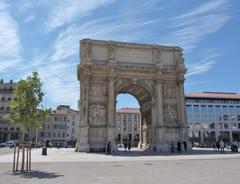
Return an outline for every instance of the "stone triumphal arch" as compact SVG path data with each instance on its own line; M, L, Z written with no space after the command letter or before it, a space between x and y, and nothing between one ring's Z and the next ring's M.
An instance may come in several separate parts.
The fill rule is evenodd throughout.
M76 147L76 151L81 151L85 152L92 151L104 151L108 141L115 142L116 138L116 125L115 121L116 101L116 96L120 93L128 93L134 96L139 101L142 122L140 143L143 147L147 147L151 150L165 151L169 150L171 143L184 142L188 141L187 132L188 128L186 123L183 85L184 83L184 75L186 71L182 54L182 49L178 47L126 43L120 42L83 39L80 44L80 53L81 62L78 66L78 80L80 80L80 99L79 103L80 113L80 121L78 141Z

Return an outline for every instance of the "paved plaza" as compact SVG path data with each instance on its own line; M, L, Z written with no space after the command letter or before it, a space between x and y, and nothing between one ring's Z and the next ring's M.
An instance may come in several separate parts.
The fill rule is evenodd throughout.
M215 153L209 150L196 150L189 153L176 154L172 155L168 154L151 153L147 153L135 151L129 153L119 152L112 155L89 153L77 153L72 149L57 149L53 148L48 150L48 156L41 156L41 149L36 149L32 151L32 172L21 174L12 174L11 170L12 166L12 154L6 153L0 155L0 184L19 184L52 183L50 184L59 183L69 184L82 183L87 184L94 183L101 184L136 183L143 184L149 183L157 184L161 183L188 184L201 184L205 183L212 184L234 184L239 183L240 163L240 154L230 154L232 153L221 154ZM3 152L1 148L0 153Z

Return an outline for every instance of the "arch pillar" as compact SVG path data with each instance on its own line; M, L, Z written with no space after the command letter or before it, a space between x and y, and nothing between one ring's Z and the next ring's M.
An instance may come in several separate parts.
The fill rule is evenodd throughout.
M112 75L110 75L108 79L108 116L107 133L107 142L110 141L111 141L112 144L115 144L116 134L115 117L115 84L115 77Z
M89 96L90 78L90 72L88 71L84 71L79 77L83 82L81 83L80 90L80 99L79 103L80 115L80 121L78 133L78 139L77 143L76 148L75 150L79 152L88 152L90 151L89 144L89 129L88 118L89 100ZM81 70L80 66L77 70Z

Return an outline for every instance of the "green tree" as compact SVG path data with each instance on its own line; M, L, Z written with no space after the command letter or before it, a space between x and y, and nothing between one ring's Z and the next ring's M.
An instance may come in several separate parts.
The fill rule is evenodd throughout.
M43 100L44 94L42 90L42 83L37 72L33 72L31 76L29 76L25 79L20 80L14 92L15 99L14 100L10 102L10 107L9 111L6 116L6 120L9 122L17 125L20 126L22 133L22 138L24 141L25 137L25 134L28 129L35 130L37 130L42 124L47 115L50 113L50 109L43 109L40 105Z

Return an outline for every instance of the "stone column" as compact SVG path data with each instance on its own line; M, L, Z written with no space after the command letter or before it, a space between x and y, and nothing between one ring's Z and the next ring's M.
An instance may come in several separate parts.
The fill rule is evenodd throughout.
M158 138L157 134L158 135L156 128L158 121L157 123L156 116L156 110L154 100L154 99L153 97L151 104L151 117L152 127L151 132L152 130L151 137L152 135L151 140L152 142L150 143L154 146L157 142Z
M107 142L110 141L111 141L112 144L115 144L116 133L115 118L115 101L114 86L115 80L113 76L109 76L109 83L108 90L109 88L108 95L108 118L107 135Z
M179 89L179 98L180 114L180 118L181 124L185 125L187 124L186 119L185 103L184 90L183 84L184 82L184 76L181 76L179 82L178 80L179 86L178 85Z
M164 126L163 119L163 104L162 89L163 91L162 86L162 82L160 78L161 77L161 73L158 74L160 75L159 78L158 77L156 87L157 97L157 118L158 118L156 122L157 123L156 126L158 127L162 127Z

